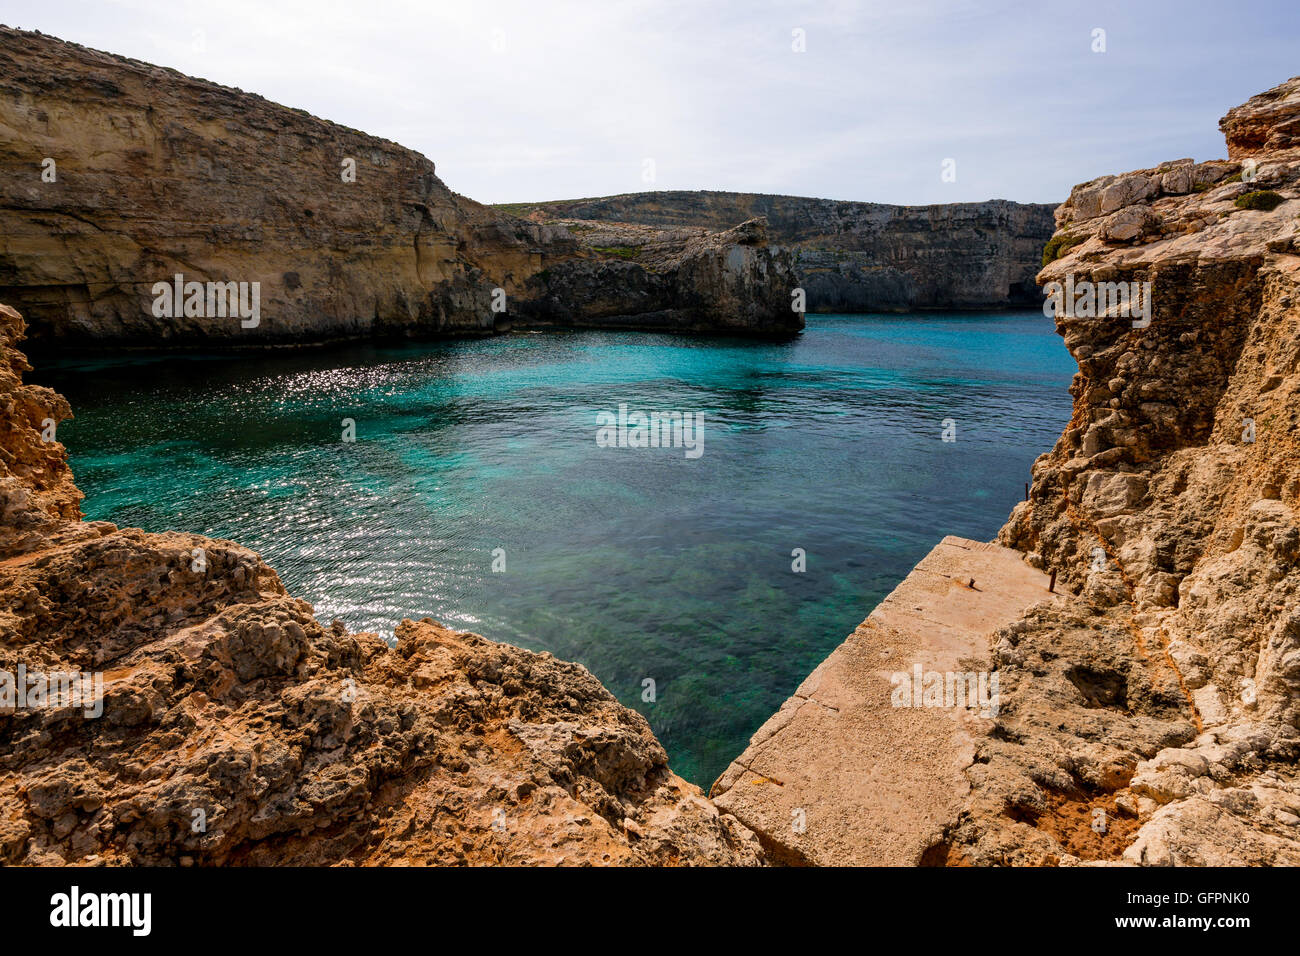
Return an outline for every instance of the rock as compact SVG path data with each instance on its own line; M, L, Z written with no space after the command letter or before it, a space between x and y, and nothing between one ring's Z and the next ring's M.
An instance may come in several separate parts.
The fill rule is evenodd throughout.
M1139 832L1136 840L1123 854L1128 862L1151 866L1300 866L1300 843L1292 836L1277 830L1278 822L1274 812L1256 800L1245 804L1233 804L1200 794L1157 810ZM1287 787L1285 795L1269 799L1294 798L1294 787ZM1272 825L1266 829L1259 825L1266 818ZM1242 793L1238 789L1220 793Z
M1083 506L1102 518L1132 513L1145 495L1147 488L1147 480L1142 474L1110 473L1102 471L1091 471L1087 475L1083 498Z
M99 674L103 689L100 714L79 706L26 706L0 720L0 863L38 865L512 864L751 865L765 861L755 835L667 768L665 753L642 716L624 707L584 668L423 620L401 622L393 650L375 635L321 628L307 603L293 599L256 554L228 541L83 523L61 444L40 441L43 417L67 418L67 403L48 390L22 384L21 317L0 305L0 485L6 504L0 526L0 672ZM194 573L190 555L195 547L206 551L206 569Z
M758 224L721 237L665 240L652 264L627 261L620 250L583 246L565 229L520 220L454 193L437 177L432 161L401 146L229 88L33 33L2 27L0 31L0 68L6 79L0 122L8 134L0 148L0 284L27 316L33 341L41 346L111 342L136 346L296 344L368 336L410 337L502 331L539 310L548 324L625 326L767 334L798 331L804 319L790 308L796 281L789 252L754 245ZM177 276L203 285L202 308L166 315L158 297ZM249 318L237 315L205 285L243 282ZM55 181L44 182L39 157L53 157ZM559 270L572 280L558 287L546 281ZM257 316L252 316L252 283L258 290Z
M1098 234L1105 242L1126 242L1158 230L1160 223L1159 217L1153 213L1149 207L1142 205L1134 205L1125 207L1109 216L1103 221Z
M1160 178L1154 175L1136 173L1122 177L1104 188L1100 195L1100 214L1111 213L1147 199L1157 193L1160 187Z
M977 777L953 846L969 862L995 862L1009 845L1024 859L1048 860L1081 852L1079 841L1038 808L1030 832L997 819L998 805L1023 792L1019 778L1050 794L1063 752L1076 752L1078 738L1110 747L1136 765L1122 806L1138 808L1140 829L1098 849L1098 861L1149 865L1276 864L1300 858L1300 842L1273 812L1296 813L1277 795L1298 790L1295 762L1300 742L1300 614L1300 432L1295 408L1300 392L1294 327L1300 320L1300 261L1288 253L1300 188L1300 77L1229 112L1222 123L1233 159L1251 158L1286 201L1272 212L1237 211L1231 199L1259 185L1222 182L1244 168L1240 161L1166 165L1080 185L1056 215L1071 236L1132 245L1089 245L1090 255L1047 264L1038 280L1151 282L1151 324L1136 329L1125 317L1058 317L1058 329L1079 364L1071 423L1052 451L1035 462L1029 507L1016 507L998 542L1039 555L1073 602L1053 615L1029 615L1014 628L1016 647L1004 666L1005 706L1000 739L984 745L989 767ZM1127 204L1100 219L1102 195ZM1076 710L1064 680L1087 706ZM1096 570L1092 553L1100 544L1104 561ZM1031 792L1024 807L1042 807Z
M552 266L527 281L523 296L513 308L521 322L534 327L596 324L605 327L679 330L790 333L803 327L803 315L792 310L792 293L798 282L794 274L791 254L767 243L767 222L761 217L717 233L699 229L661 229L625 223L562 221L578 237L579 249L589 255ZM646 312L646 301L655 303L655 311ZM618 256L611 262L610 250L618 250Z
M47 388L22 384L23 373L30 369L22 354L11 348L4 352L0 370L0 410L4 414L5 428L0 434L0 559L20 554L66 532L69 522L78 522L82 515L79 506L83 496L74 485L63 445L57 441L57 425L73 416L67 401ZM21 316L9 306L0 305L0 341L16 342L22 338L24 325ZM34 607L40 599L35 591L23 597L22 607ZM97 528L90 526L78 530L93 537Z
M720 232L747 220L765 219L770 240L792 251L797 284L806 291L808 312L900 311L939 308L998 308L1042 303L1033 278L1052 230L1051 206L998 201L907 207L784 196L705 191L656 191L593 199L532 204L530 216L542 221L574 224L583 240L606 224L637 224L657 230L706 230Z
M1230 110L1220 121L1219 126L1227 141L1229 158L1236 159L1300 147L1300 76L1252 98L1242 105Z
M1196 185L1192 168L1188 166L1180 166L1162 175L1160 179L1160 190L1166 194L1175 195L1190 193Z

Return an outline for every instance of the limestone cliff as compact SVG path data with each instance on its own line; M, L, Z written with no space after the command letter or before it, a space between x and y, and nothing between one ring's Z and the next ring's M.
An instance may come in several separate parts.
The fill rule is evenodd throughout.
M954 834L960 852L981 863L1005 854L1025 862L1059 854L1087 831L1086 814L1065 819L1063 801L1105 803L1134 819L1133 836L1108 848L1117 857L1143 864L1300 863L1300 462L1300 77L1231 110L1222 121L1231 161L1179 162L1081 184L1057 211L1056 257L1038 278L1087 290L1085 283L1149 283L1149 314L1110 294L1100 310L1078 301L1058 314L1057 327L1078 363L1072 420L1054 449L1035 463L1029 500L1015 509L999 540L1026 552L1034 565L1056 570L1074 597L1066 606L1042 609L998 633L994 649L1010 690L1005 720L981 753L971 813Z
M69 417L67 402L47 389L22 384L21 318L0 305L0 716L0 864L705 864L754 864L762 861L754 836L667 769L665 754L643 717L621 705L583 667L445 628L430 620L401 623L393 650L376 636L318 624L309 605L288 595L274 571L240 545L189 534L156 534L80 520L78 491L45 422ZM38 700L33 690L60 674L100 674L99 714L89 697Z
M901 311L927 309L985 309L1037 305L1040 299L1034 277L1040 266L1043 247L1053 232L1051 205L996 201L920 206L899 206L772 195L703 191L659 191L584 200L510 204L501 208L540 222L582 226L590 221L619 221L665 228L725 229L757 216L767 219L771 241L792 249L799 285L806 290L809 312Z
M361 336L485 333L526 317L533 297L549 323L626 325L737 332L792 332L802 327L802 317L789 309L793 281L788 254L761 247L761 229L692 244L666 243L656 258L640 262L578 243L569 232L505 216L448 190L427 158L395 144L232 89L37 34L0 27L0 298L22 308L30 322L33 343L117 343L141 346L296 343ZM180 274L184 283L258 283L258 317L244 321L230 309L167 309L153 289Z
M793 311L792 292L796 286L790 253L768 244L767 222L760 217L716 233L703 229L658 229L623 222L571 223L563 226L590 255L552 265L529 278L515 312L518 320L530 326L583 326L738 333L757 330L794 332L803 325L803 315ZM789 316L782 324L773 316Z
M621 706L582 668L425 622L403 622L394 650L372 635L322 627L255 554L231 542L80 521L78 494L53 429L71 410L54 392L22 384L21 319L0 307L0 700L4 675L85 672L103 677L102 715L72 705L20 707L0 720L0 863L720 863L795 862L1300 864L1300 77L1233 109L1222 121L1229 161L1179 161L1079 185L1060 209L1040 280L1069 291L1056 323L1078 365L1072 419L998 539L1010 550L948 539L812 677L752 745L787 736L790 777L744 758L719 781L719 805L673 775L643 718ZM513 220L451 194L415 154L230 90L12 30L0 50L0 159L32 179L0 179L0 284L38 310L51 340L235 341L239 322L154 322L148 284L174 268L202 278L267 280L265 342L381 332L492 330L492 284L508 288L511 321L703 328L725 311L740 323L787 327L789 260L768 246L763 223L635 223L633 203L610 214ZM949 670L997 669L997 713L951 717L886 709L887 672L916 659ZM908 807L896 820L845 811L864 789ZM862 744L887 756L880 779L853 775ZM51 183L39 179L44 149L76 140ZM342 148L358 159L358 182L333 185ZM325 189L361 187L366 170L381 181L342 198ZM290 180L315 164L322 179L306 188ZM796 801L794 772L816 785ZM215 195L252 204L232 213Z
M996 546L946 538L798 689L712 787L716 804L753 829L775 860L823 864L1020 865L1300 865L1300 274L1300 77L1231 110L1222 122L1231 159L1198 163L1186 160L1081 184L1060 208L1039 280L1051 294L1058 330L1077 362L1072 418L1054 449L1035 462L1027 501L1015 508ZM994 701L951 694L965 675L999 683Z

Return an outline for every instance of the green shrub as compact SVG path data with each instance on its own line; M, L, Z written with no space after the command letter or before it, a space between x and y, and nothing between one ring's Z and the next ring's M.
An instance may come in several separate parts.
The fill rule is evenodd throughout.
M1054 236L1049 240L1044 248L1041 265L1045 266L1066 254L1069 249L1086 241L1086 237L1074 236L1065 233L1061 233Z
M1275 191L1265 190L1258 190L1246 193L1236 199L1234 205L1240 209L1264 211L1271 211L1287 200Z
M595 252L616 257L627 260L638 258L641 249L632 247L603 247L591 246L591 250Z
M1239 171L1224 179L1221 184L1240 183L1242 180L1242 172Z
M519 218L526 218L530 213L539 208L541 204L531 203L500 203L492 205L492 208L498 209L507 214Z

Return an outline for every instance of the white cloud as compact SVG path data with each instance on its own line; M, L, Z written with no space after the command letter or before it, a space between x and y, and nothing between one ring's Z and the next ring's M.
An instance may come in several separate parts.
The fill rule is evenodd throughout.
M1281 0L1242 0L1231 7L1166 0L1141 6L1108 0L1085 9L1020 0L917 0L913 2L796 2L669 0L468 0L464 2L235 0L217 5L189 0L130 0L90 5L59 0L10 0L7 22L225 83L401 143L431 156L451 188L486 202L598 195L642 189L642 159L656 160L658 188L737 189L904 203L978 200L995 197L1058 202L1076 181L1181 155L1223 155L1214 123L1225 108L1291 75L1300 11ZM1108 29L1108 53L1088 50L1093 26ZM948 156L959 162L956 183L941 182L938 164ZM806 30L807 53L791 51L791 30ZM1267 20L1265 32L1247 26Z

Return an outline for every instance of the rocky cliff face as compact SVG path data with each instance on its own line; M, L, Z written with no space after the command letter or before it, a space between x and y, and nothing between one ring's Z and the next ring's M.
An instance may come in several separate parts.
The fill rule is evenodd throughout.
M1050 204L1022 204L1001 200L913 207L771 195L712 192L661 191L582 200L500 206L538 222L617 221L667 228L725 229L757 216L767 219L771 241L792 248L799 284L807 293L808 312L904 311L918 309L982 309L1037 305L1041 300L1033 277L1041 265L1043 247L1054 231Z
M516 313L520 321L531 326L586 326L741 333L757 330L788 334L803 327L803 314L795 311L791 293L797 286L791 253L768 244L767 221L758 217L717 233L704 229L661 229L620 222L591 222L567 220L557 226L575 237L580 249L591 254L542 269L526 282Z
M775 859L796 862L946 865L1300 865L1300 272L1300 77L1233 109L1222 121L1230 161L1181 161L1081 184L1055 213L1058 229L1044 255L1053 259L1040 273L1066 344L1078 362L1072 418L1054 449L1034 463L1032 489L998 536L1001 548L950 538L941 543L765 724L712 790L716 800L753 829ZM963 672L999 682L994 711L944 693ZM934 687L895 699L913 666L941 678Z
M36 34L0 27L0 297L26 311L35 344L112 342L142 346L295 343L369 335L487 333L527 314L530 297L545 299L537 308L554 323L627 324L750 332L795 332L803 323L789 308L789 289L795 285L786 255L718 238L688 247L682 242L652 263L633 262L579 244L566 230L515 220L449 191L425 157L392 143L268 102L260 97ZM208 283L245 283L243 301L229 302L224 285L209 302ZM180 293L161 302L155 284L173 283L182 275ZM188 282L203 284L203 295L191 302ZM545 280L559 273L570 278L555 288ZM257 315L252 317L252 283L257 283Z
M68 404L50 390L22 384L21 319L11 308L0 306L0 712L0 864L77 864L755 864L762 855L752 834L667 769L665 754L642 717L619 704L584 668L424 621L402 623L394 650L377 637L319 625L309 605L288 595L276 575L256 554L234 543L185 534L152 534L79 519L79 494L47 422L68 418ZM82 684L57 675L86 675Z
M1069 859L1071 854L1149 864L1300 864L1300 483L1300 89L1299 77L1234 109L1221 121L1232 160L1200 163L1184 160L1079 185L1057 211L1056 258L1038 277L1075 291L1057 318L1058 329L1078 363L1072 420L1054 449L1035 463L1029 500L1015 509L999 540L1027 552L1031 564L1056 571L1074 598L1063 607L1042 607L997 634L995 652L1003 675L1004 715L970 772L974 788L969 810L950 835L953 858L982 862ZM1087 835L1097 809L1107 812L1114 838L1099 842ZM1149 296L1149 313L1102 283L1120 283ZM1090 289L1106 300L1095 309L1085 301Z

